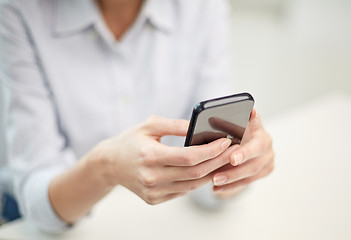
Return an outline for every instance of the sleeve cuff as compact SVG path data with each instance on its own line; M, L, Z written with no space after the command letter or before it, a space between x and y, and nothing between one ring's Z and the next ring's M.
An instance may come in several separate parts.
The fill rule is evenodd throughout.
M70 228L72 225L65 222L58 217L53 208L50 202L48 192L49 186L54 177L55 177L65 170L64 169L51 167L35 171L35 173L30 175L22 187L22 193L19 199L21 209L23 214L25 218L37 225L40 229L49 232L62 232Z

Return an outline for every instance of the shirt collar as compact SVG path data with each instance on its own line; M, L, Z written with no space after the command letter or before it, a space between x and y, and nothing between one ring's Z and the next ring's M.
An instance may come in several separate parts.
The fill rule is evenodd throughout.
M91 26L98 21L96 20L100 15L97 4L94 0L61 0L57 1L54 1L54 24L53 31L56 36L63 36L73 34L78 32ZM140 14L144 16L147 21L156 28L167 33L171 32L175 26L175 10L171 0L146 0Z
M92 25L93 25L96 20L97 14L97 8L96 3L92 0L59 0L54 2L54 22L53 31L55 35L59 36L63 36L73 34L87 28Z
M176 18L175 14L176 10L174 5L173 7L172 2L174 1L168 0L146 0L146 2L142 12L153 26L158 29L167 33L171 32L174 29L175 25Z

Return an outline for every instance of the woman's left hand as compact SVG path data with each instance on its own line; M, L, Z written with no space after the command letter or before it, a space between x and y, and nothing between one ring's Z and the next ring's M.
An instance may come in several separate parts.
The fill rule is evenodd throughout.
M272 139L268 133L265 131L259 115L254 108L251 114L243 140L241 145L234 145L226 151L232 151L229 156L229 163L216 171L212 178L214 185L214 192L219 198L224 198L232 196L239 192L246 186L252 182L264 177L270 174L274 168L274 152L272 146Z

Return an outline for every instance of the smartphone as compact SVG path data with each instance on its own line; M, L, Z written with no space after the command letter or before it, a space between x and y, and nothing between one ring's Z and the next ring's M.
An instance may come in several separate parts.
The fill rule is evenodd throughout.
M250 117L250 115L254 105L254 98L248 93L241 93L222 97L200 102L194 107L191 118L184 146L200 145L208 143L220 138L227 138L231 139L232 143L231 145L240 144L243 138L246 127Z

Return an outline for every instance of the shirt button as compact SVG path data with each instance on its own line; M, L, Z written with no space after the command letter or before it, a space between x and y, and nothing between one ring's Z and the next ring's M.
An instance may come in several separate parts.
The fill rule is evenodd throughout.
M129 105L131 100L130 95L128 94L123 94L121 97L121 102L125 105Z

